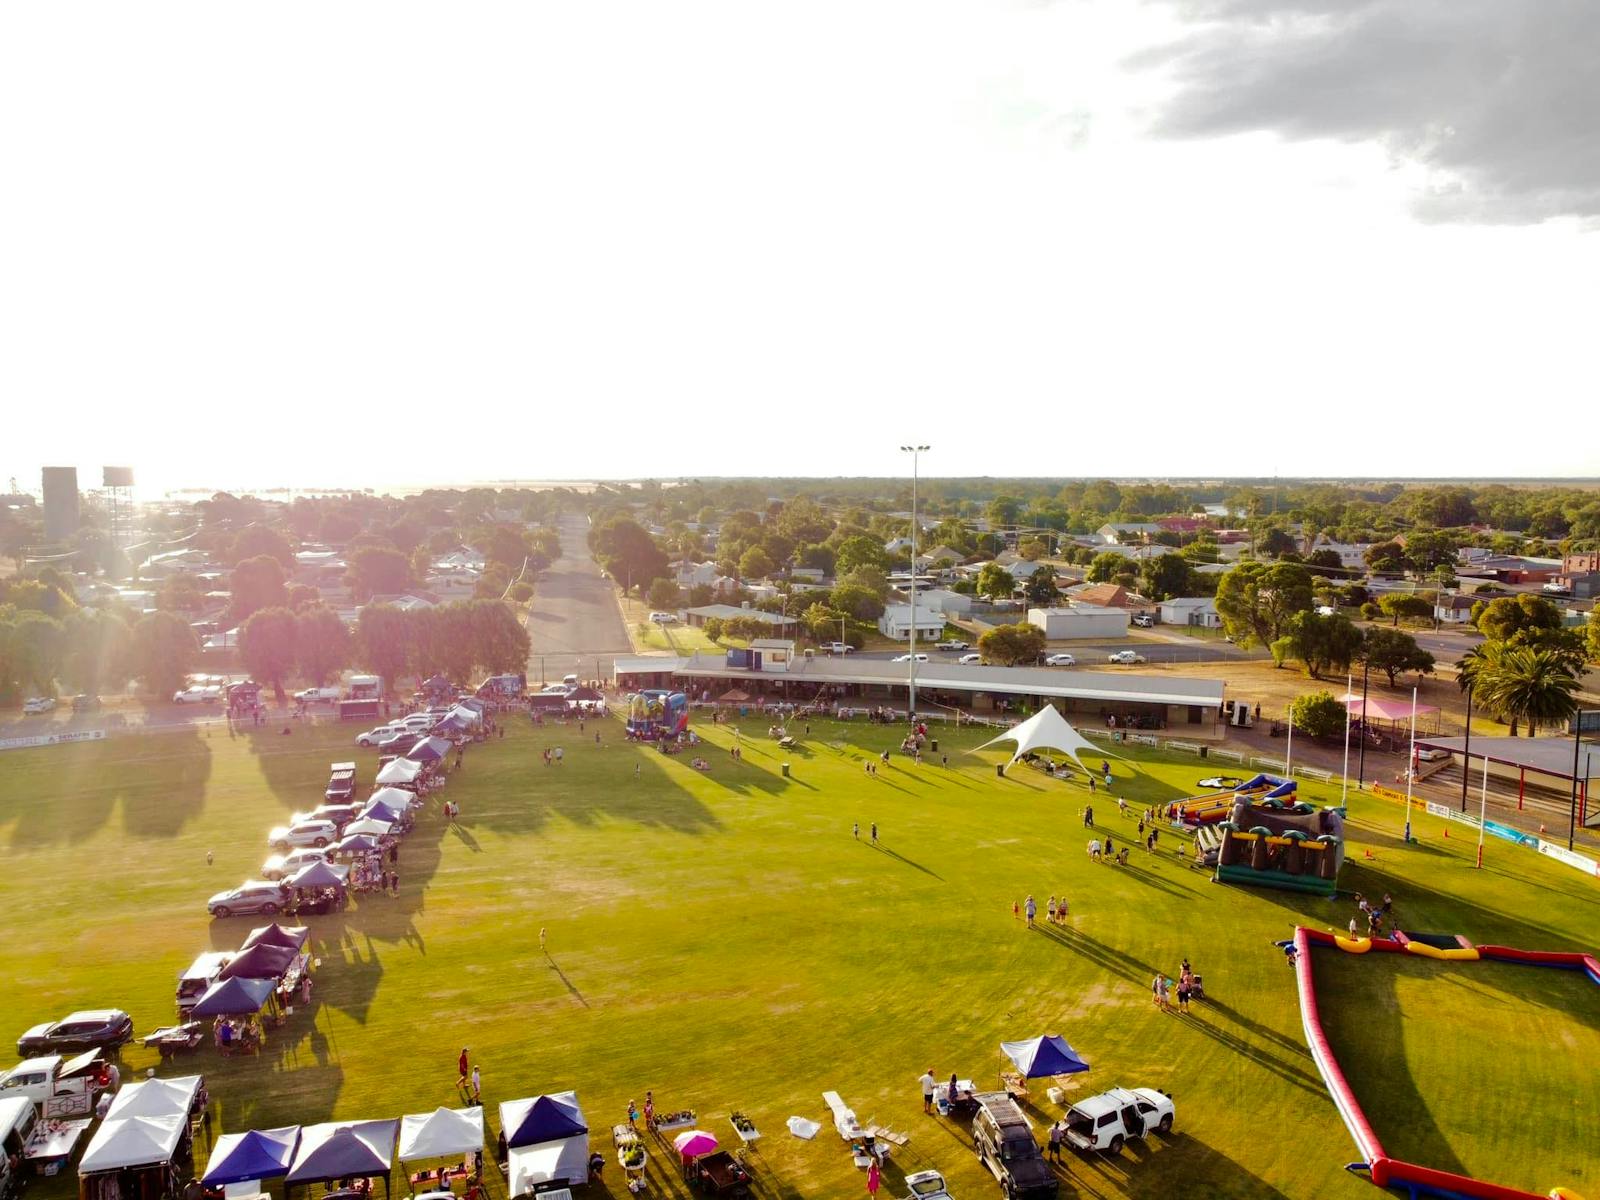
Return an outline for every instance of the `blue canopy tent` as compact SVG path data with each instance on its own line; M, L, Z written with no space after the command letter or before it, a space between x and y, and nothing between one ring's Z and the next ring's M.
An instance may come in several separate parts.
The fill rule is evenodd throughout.
M514 1148L568 1138L587 1133L588 1128L573 1091L505 1102L501 1105L501 1123L509 1147Z
M1079 1073L1089 1071L1089 1066L1060 1035L1045 1035L1021 1041L1001 1043L1001 1050L1024 1078L1040 1078Z
M243 1016L259 1013L277 987L274 979L234 977L214 983L191 1009L191 1019L225 1016Z
M235 978L275 980L281 978L300 953L296 948L262 942L242 951L229 962L219 974L219 979L226 980Z
M404 756L408 759L425 763L436 762L443 758L450 748L450 744L446 739L435 737L430 737L417 745Z
M203 1184L215 1188L250 1181L279 1177L287 1174L300 1137L300 1126L222 1135L217 1139L202 1179Z
M372 801L365 809L362 816L393 824L399 822L405 815L404 811L384 801Z
M309 930L303 926L285 926L275 922L252 930L241 946L241 950L247 950L258 944L264 944L287 947L297 951L302 950L309 939Z
M286 1180L287 1184L313 1183L352 1178L382 1176L387 1194L390 1184L390 1172L400 1123L397 1119L329 1123L305 1127Z

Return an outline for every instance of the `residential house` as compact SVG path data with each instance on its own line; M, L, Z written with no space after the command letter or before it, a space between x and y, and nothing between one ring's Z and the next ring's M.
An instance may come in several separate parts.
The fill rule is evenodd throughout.
M1453 593L1439 595L1434 607L1434 618L1442 624L1463 625L1470 623L1472 608L1481 601L1477 596Z
M960 616L968 614L973 610L974 596L943 589L929 589L918 592L917 603L919 610L925 607L932 611L941 612L947 616Z
M794 627L797 623L796 617L764 612L758 609L724 604L712 604L684 610L686 623L693 627L703 627L708 619L715 618L725 621L732 618L749 617L773 627L778 632Z
M1141 523L1109 523L1102 525L1095 533L1102 543L1109 546L1137 544L1143 542L1146 538L1162 531L1162 526L1151 521Z
M415 611L437 607L441 602L441 598L434 593L423 591L388 594L376 594L367 603L371 605L389 605L405 611Z
M1067 606L1044 608L1029 608L1026 621L1043 631L1048 640L1124 637L1127 633L1130 615L1127 610L1088 604L1073 603Z
M887 605L877 624L879 631L889 638L902 641L909 640L913 617L913 609L910 604L902 605ZM940 610L925 608L919 597L915 610L915 626L918 637L936 641L942 636L945 624L944 616Z
M1184 597L1166 600L1158 603L1159 617L1162 624L1208 628L1220 628L1222 621L1212 598Z
M1133 607L1129 593L1123 586L1112 583L1084 583L1067 588L1067 594L1074 604L1091 604L1103 607L1126 608Z

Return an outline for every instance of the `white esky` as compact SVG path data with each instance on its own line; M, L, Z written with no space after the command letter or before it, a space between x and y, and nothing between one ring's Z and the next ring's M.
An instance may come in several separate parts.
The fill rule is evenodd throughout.
M0 475L37 489L39 465L77 464L86 487L105 463L134 465L144 493L175 486L376 486L483 479L903 472L902 441L931 441L929 475L1594 475L1600 467L1594 432L1594 322L1600 243L1570 222L1492 227L1419 225L1406 202L1429 179L1374 145L1289 144L1266 135L1181 143L1144 132L1167 81L1123 64L1178 30L1168 9L1124 0L809 0L804 4L720 2L237 5L11 4L0 11Z

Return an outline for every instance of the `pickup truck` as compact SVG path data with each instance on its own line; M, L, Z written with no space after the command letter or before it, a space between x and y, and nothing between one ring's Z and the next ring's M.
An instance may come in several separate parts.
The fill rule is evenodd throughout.
M1147 663L1146 657L1131 650L1124 650L1112 653L1108 657L1108 663L1128 665Z
M846 655L854 652L854 647L847 643L835 641L827 644L826 650L831 655Z
M95 1082L98 1078L104 1061L100 1049L95 1049L70 1059L55 1055L29 1058L0 1075L0 1099L24 1096L40 1107L53 1098L65 1096L89 1096L89 1101L84 1111L92 1112L92 1101L97 1088Z

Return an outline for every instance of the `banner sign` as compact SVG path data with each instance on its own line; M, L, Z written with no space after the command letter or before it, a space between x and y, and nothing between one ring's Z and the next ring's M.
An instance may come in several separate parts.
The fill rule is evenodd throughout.
M105 739L106 734L104 730L85 730L81 731L68 731L52 734L4 739L0 739L0 750L27 748Z
M1372 784L1370 789L1373 794L1379 797L1402 803L1407 802L1407 796L1402 793L1378 784Z
M1536 844L1539 853L1575 868L1588 875L1600 877L1600 863L1583 855L1572 852L1561 846L1539 839Z

